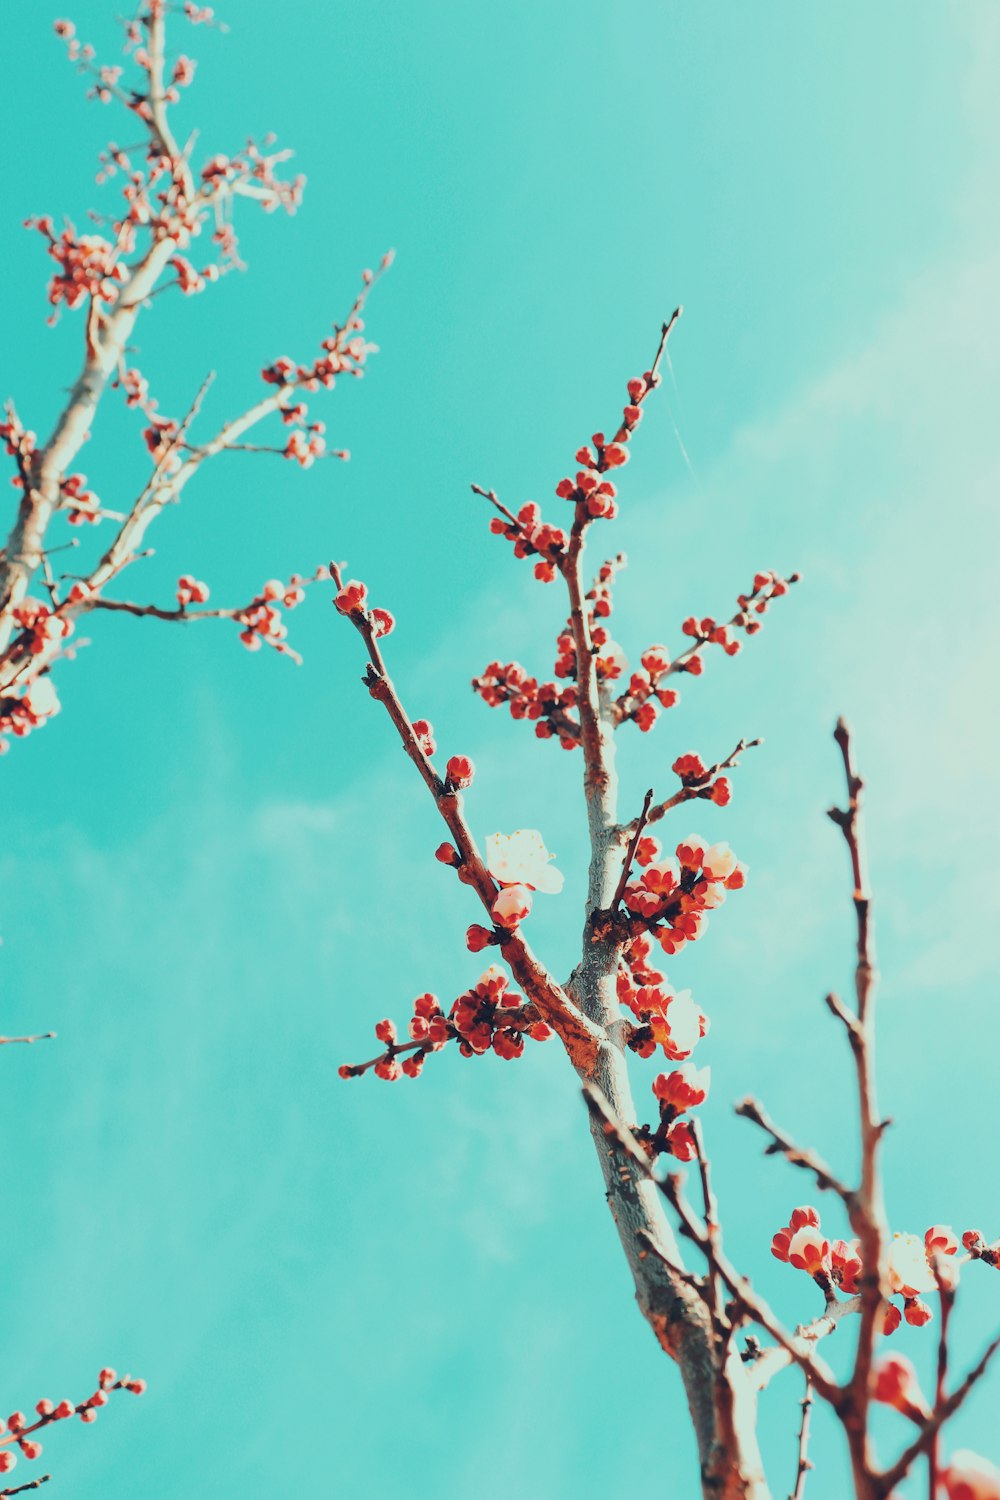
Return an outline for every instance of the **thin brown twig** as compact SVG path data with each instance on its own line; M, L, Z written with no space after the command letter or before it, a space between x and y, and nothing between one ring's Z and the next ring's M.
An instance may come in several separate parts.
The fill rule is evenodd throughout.
M804 1396L801 1403L802 1415L798 1438L798 1452L796 1478L794 1488L788 1500L803 1500L805 1489L806 1475L813 1466L808 1458L808 1448L810 1429L810 1419L813 1400L811 1385L808 1377L806 1377Z
M685 784L674 794L663 802L650 808L646 821L647 825L658 821L674 808L701 795L710 782L721 772L737 765L740 757L746 750L760 746L764 741L760 737L749 740L741 739L728 756L707 768L703 777L695 784ZM626 836L631 835L635 828L637 819L622 829Z
M55 1039L57 1035L53 1030L47 1033L12 1037L4 1036L0 1036L0 1045L15 1044L27 1044L29 1045L42 1040Z
M704 1227L710 1253L708 1257L708 1275L710 1307L714 1321L717 1327L722 1323L723 1309L717 1261L720 1247L720 1229L718 1203L712 1186L710 1164L705 1150L704 1135L700 1118L693 1116L690 1123L691 1133L695 1143L702 1195Z
M628 880L631 867L634 860L643 830L646 825L654 793L651 787L646 792L640 814L635 823L635 830L630 839L626 850L620 875L609 909L612 913L616 912L623 897Z
M39 1488L52 1479L51 1474L44 1474L32 1480L11 1488L0 1489L0 1500L6 1500L6 1497L12 1497Z
M852 1227L858 1239L863 1269L859 1279L861 1318L853 1371L845 1391L850 1420L846 1427L856 1473L866 1471L869 1463L867 1430L871 1375L878 1322L883 1303L884 1258L888 1232L884 1210L878 1152L885 1125L878 1114L874 1072L874 1004L876 971L870 895L867 884L861 809L862 780L855 767L850 730L841 717L833 734L842 756L848 801L846 809L832 808L829 815L844 835L850 856L857 935L855 981L857 1012L853 1019L843 1006L827 1002L836 1015L842 1012L855 1065L860 1126L861 1162L859 1189L846 1202Z
M854 1197L853 1191L837 1177L818 1154L810 1149L799 1146L771 1120L761 1104L749 1095L735 1106L735 1114L757 1125L770 1139L770 1143L765 1149L765 1155L781 1155L792 1165L799 1167L815 1176L817 1185L821 1191L832 1191L848 1204Z

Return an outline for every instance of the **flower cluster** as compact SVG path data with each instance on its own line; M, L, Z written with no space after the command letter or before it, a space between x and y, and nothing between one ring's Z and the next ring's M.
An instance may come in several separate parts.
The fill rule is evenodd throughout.
M554 681L540 683L517 662L504 663L494 661L488 664L480 676L472 679L472 688L490 708L508 704L513 719L533 721L536 736L543 739L557 738L564 749L573 749L579 740L579 724L574 715L577 703L577 693L574 687L559 688Z
M205 604L211 596L208 585L189 574L184 574L178 579L176 593L178 605L181 609L186 609L189 604Z
M716 775L716 768L707 768L698 753L688 752L678 757L672 764L672 770L678 777L687 796L710 800L718 806L727 806L731 800L732 793L731 784L728 777Z
M23 599L12 611L14 621L21 629L21 633L15 640L10 651L10 660L16 661L26 657L49 658L54 654L60 642L72 634L74 627L72 621L63 613L58 613L48 604L29 596Z
M236 622L241 625L240 639L248 650L255 651L266 645L298 662L300 658L287 643L287 627L282 619L281 607L292 609L302 603L305 597L303 585L326 576L326 569L321 569L311 580L294 573L287 584L277 579L268 580L261 591L250 604L235 613Z
M0 694L0 755L9 749L8 734L21 739L59 712L61 706L50 676L46 675L34 679L18 696Z
M709 845L693 834L677 845L674 857L664 859L658 840L648 837L641 840L635 857L642 871L627 883L623 895L623 903L631 919L629 927L633 936L648 930L668 955L676 954L690 941L696 941L708 927L708 912L724 903L727 891L743 888L747 869L739 861L726 843Z
M948 1225L931 1225L922 1237L901 1231L894 1234L887 1251L888 1295L900 1299L902 1309L890 1300L883 1309L880 1332L887 1334L894 1332L902 1320L918 1328L932 1320L933 1312L922 1296L942 1285L953 1285L957 1272L958 1237ZM856 1294L862 1266L859 1241L829 1240L823 1233L818 1212L814 1207L804 1206L794 1210L788 1223L772 1237L772 1255L809 1275L828 1294L835 1287L850 1295Z
M95 525L101 518L101 507L99 498L94 492L86 487L86 476L81 473L73 473L60 480L60 504L67 512L67 521L74 526L88 522Z
M534 570L535 577L542 582L551 582L562 569L569 540L566 531L542 521L540 508L533 502L527 502L517 513L516 517L504 509L490 521L490 531L513 543L515 557L538 557Z
M399 1042L396 1024L386 1019L376 1024L376 1036L385 1048L378 1056L363 1064L340 1066L339 1073L342 1078L358 1077L370 1069L379 1077L392 1082L403 1076L418 1077L428 1053L440 1051L450 1041L456 1042L463 1057L479 1056L491 1050L506 1061L523 1055L525 1037L542 1042L551 1036L550 1028L542 1021L535 1007L509 988L509 979L496 964L488 968L471 989L457 998L446 1016L434 994L424 994L415 999L413 1015L407 1026L409 1041Z
M627 690L615 700L615 722L635 721L641 729L648 730L656 720L660 709L674 707L680 698L677 690L666 686L667 680L681 671L698 677L704 670L703 652L710 645L718 645L730 656L737 654L742 645L737 632L751 636L761 629L763 615L772 601L788 593L790 586L800 580L797 572L784 579L771 571L755 574L751 590L737 597L737 610L727 622L721 624L711 617L685 619L680 629L692 642L672 659L664 645L654 645L647 648L641 657L642 670L632 673Z
M639 1137L645 1149L654 1155L664 1151L685 1162L694 1159L698 1153L697 1141L690 1124L678 1117L705 1102L710 1086L710 1071L708 1067L698 1069L687 1063L668 1074L660 1073L653 1082L653 1093L659 1102L660 1122L657 1132L650 1134L647 1128Z
M118 299L122 283L127 279L128 271L119 259L119 247L98 235L79 235L73 225L68 222L60 235L55 235L53 219L46 215L26 220L25 227L38 230L48 242L48 253L58 266L47 287L47 299L54 308L64 302L71 311L90 299L98 303L113 304Z
M377 638L388 635L394 629L395 619L389 611L377 607L369 608L367 604L367 587L364 583L352 580L345 583L333 600L338 612L358 620L363 620L371 629L373 635Z
M611 637L603 626L593 624L589 630L594 653L595 674L599 683L610 682L620 678L627 669L628 664L622 649ZM575 640L571 623L567 622L565 629L559 635L556 642L557 656L553 672L556 677L577 680L578 666Z
M100 1371L96 1390L79 1404L67 1399L55 1404L46 1398L36 1403L37 1420L32 1421L21 1411L14 1411L5 1422L0 1421L0 1474L7 1474L15 1467L17 1460L16 1448L29 1462L41 1457L42 1445L33 1435L55 1422L76 1416L86 1424L96 1421L100 1408L107 1404L111 1391L124 1390L140 1396L146 1391L146 1381L129 1376L119 1377L113 1369L105 1368Z

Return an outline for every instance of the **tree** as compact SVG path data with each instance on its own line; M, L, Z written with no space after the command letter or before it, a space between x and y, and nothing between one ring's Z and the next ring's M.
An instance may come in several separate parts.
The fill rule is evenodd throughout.
M772 1241L774 1256L815 1280L824 1298L819 1316L790 1333L725 1254L699 1110L709 1094L709 1074L690 1061L708 1026L693 997L670 986L654 944L670 959L705 934L709 914L744 883L744 870L728 847L685 836L668 854L651 829L689 801L727 805L745 740L711 765L692 751L674 759L678 789L659 801L652 788L634 817L620 821L614 762L616 732L633 725L644 734L679 703L675 681L699 675L714 646L732 656L797 577L759 572L725 624L710 617L686 619L681 650L650 645L633 673L607 631L621 555L601 564L589 590L583 560L592 527L618 514L614 471L624 466L647 399L655 393L673 315L649 369L629 383L620 424L577 451L577 472L556 486L568 526L551 525L531 504L513 513L492 491L476 490L497 512L490 528L533 562L537 581L567 586L569 620L558 640L554 681L540 683L516 663L491 662L473 685L485 702L535 724L535 734L581 754L591 854L581 962L562 984L532 952L524 933L535 895L562 883L535 829L495 836L479 851L462 800L476 776L470 757L453 753L440 772L431 724L408 715L388 673L381 643L396 622L333 563L337 610L358 628L368 659L364 684L384 707L450 834L436 854L480 900L489 922L469 927L466 946L475 954L495 947L521 992L495 963L446 1010L430 993L417 998L405 1042L388 1019L375 1026L380 1049L369 1062L343 1065L343 1076L417 1077L429 1055L446 1049L515 1060L531 1042L558 1036L581 1083L607 1193L644 1316L685 1383L707 1496L768 1495L753 1432L756 1396L793 1363L806 1377L795 1496L807 1485L809 1409L817 1396L844 1424L858 1497L886 1496L926 1457L932 1495L995 1497L999 1480L983 1459L939 1452L939 1430L982 1376L998 1342L956 1383L949 1374L948 1330L960 1262L998 1265L1000 1250L975 1229L957 1237L946 1225L891 1237L882 1202L878 1151L887 1124L876 1106L873 1075L874 947L860 817L861 784L846 726L835 730L846 779L846 807L830 813L848 845L857 930L856 1003L826 999L855 1060L862 1151L856 1177L845 1180L771 1121L759 1102L747 1098L737 1111L763 1131L769 1154L782 1156L843 1205L854 1239L829 1239L813 1207L796 1208ZM264 374L278 391L199 448L186 441L191 421L162 422L135 372L121 368L120 382L146 413L154 476L124 520L110 515L67 467L76 456L66 430L81 440L96 401L121 359L138 306L170 264L185 293L211 277L178 257L192 228L189 210L241 192L284 203L271 158L232 158L208 171L208 189L193 190L185 157L157 117L170 101L163 74L163 9L153 3L132 32L148 83L122 100L150 125L152 183L168 178L161 210L153 209L148 180L137 197L139 221L149 220L153 244L124 271L119 256L135 255L130 222L97 245L38 222L61 269L49 292L52 302L89 303L84 371L53 439L40 450L12 411L5 432L22 488L20 512L6 551L4 608L9 621L5 717L18 736L52 716L54 700L44 690L75 616L102 608L173 620L211 615L236 621L246 644L286 648L277 606L297 602L303 579L270 583L243 608L201 612L205 586L183 574L175 610L106 599L101 590L133 560L145 527L206 458L238 442L252 420L279 413L294 425L284 456L305 463L322 451L321 434L292 441L306 417L292 393L332 378L331 358L357 371L368 348L356 342L363 294L316 366L277 361ZM95 568L81 578L59 579L49 563L48 525L60 510L72 521L114 519L121 530ZM925 1294L940 1300L938 1376L932 1402L925 1401L905 1360L876 1357L877 1341L901 1321L924 1325L932 1316ZM892 1406L915 1425L914 1439L887 1468L875 1460L869 1433L872 1401ZM662 1050L668 1067L652 1080L655 1113L633 1104L629 1055L648 1060ZM851 1374L839 1380L825 1362L820 1341L858 1319ZM691 1208L679 1173L660 1174L663 1159L693 1164L701 1208ZM118 93L119 79L97 69L97 95ZM49 605L26 592L39 569L45 578ZM25 1423L11 1421L11 1437L31 1456ZM684 1264L678 1236L695 1246L698 1272ZM60 22L74 55L89 69L93 61ZM177 85L190 76L190 64L178 63ZM104 1370L98 1390L121 1382ZM186 6L190 20L208 20L208 13ZM230 254L229 225L216 232Z
M310 421L304 395L333 387L340 376L360 377L373 346L364 339L362 314L368 292L392 258L386 255L378 272L367 271L348 313L307 365L282 356L260 372L268 394L198 442L193 430L209 380L203 382L182 419L163 416L141 371L129 361L131 339L139 315L163 292L194 296L241 264L232 213L237 197L293 213L301 199L305 178L281 179L280 169L291 153L251 142L233 155L213 154L198 170L192 163L195 139L179 144L169 114L194 76L195 63L182 52L169 64L165 37L168 12L174 8L193 26L215 24L211 7L149 0L125 26L126 47L138 77L130 85L121 66L98 63L93 47L79 41L72 21L58 20L54 28L79 72L92 79L89 98L121 104L145 129L145 145L127 150L112 143L102 157L98 182L115 180L125 201L104 234L80 233L68 220L60 232L49 215L25 221L44 238L55 267L47 290L54 320L62 309L84 311L83 363L48 439L41 444L9 401L0 433L14 462L19 504L0 561L0 751L50 721L60 709L52 668L75 654L71 640L81 619L103 610L178 623L218 618L236 623L243 646L254 652L265 645L297 662L281 612L303 603L306 586L329 573L267 580L245 605L208 608L209 586L185 572L178 578L175 605L146 604L111 596L105 590L146 553L141 548L151 524L213 457L234 450L276 454L306 469L325 456L347 460L348 451L327 449L322 421ZM136 498L107 507L80 472L71 472L110 386L146 420L142 436L152 466ZM19 1453L33 1461L43 1453L37 1432L73 1415L91 1424L114 1390L143 1394L146 1381L102 1368L95 1391L81 1402L38 1400L34 1421L16 1410L0 1428L0 1475L11 1472ZM72 528L110 523L111 540L72 572L60 571L60 555L78 543L53 539L63 520ZM250 445L243 438L274 416L289 430L280 444ZM215 258L198 270L182 252L209 227ZM39 1487L47 1476L0 1492L4 1497ZM55 1036L0 1037L0 1044L31 1043ZM38 579L44 598L28 592Z

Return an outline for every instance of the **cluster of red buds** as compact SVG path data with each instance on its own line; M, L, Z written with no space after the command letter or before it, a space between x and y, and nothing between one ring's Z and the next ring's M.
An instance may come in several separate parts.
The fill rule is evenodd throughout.
M557 572L561 572L569 540L566 532L543 521L539 505L528 501L517 513L516 518L506 511L490 520L490 531L513 543L515 556L521 558L534 556L539 558L534 567L534 576L541 582L553 582Z
M255 651L266 645L298 662L300 658L287 643L287 628L282 617L281 608L294 609L304 601L304 585L327 575L326 569L321 569L310 580L294 573L287 584L279 579L268 580L258 596L248 605L235 614L236 622L242 626L239 638L248 650Z
M612 590L617 574L626 564L625 553L619 553L615 558L605 561L599 569L594 583L585 596L588 607L589 619L592 628L598 619L608 619L613 611L613 601Z
M720 843L709 846L697 836L691 836L676 846L674 858L662 859L659 843L653 838L641 840L635 856L642 872L627 883L623 895L623 903L630 916L629 929L633 937L648 930L668 955L676 954L690 941L696 941L707 928L709 911L723 904L727 891L743 888L746 877L746 867L739 862L727 844Z
M582 445L574 457L581 466L574 478L564 477L556 486L556 495L576 504L578 519L613 519L617 514L615 485L605 477L611 471L624 465L629 459L628 444L641 419L641 403L660 382L659 373L648 371L643 375L627 382L628 401L623 410L621 423L612 437L608 439L602 431L592 434L592 446Z
M14 620L22 632L11 647L10 660L15 661L25 657L49 657L54 653L60 642L73 633L73 622L62 613L56 613L50 605L29 596L23 599L12 611Z
M594 651L594 663L596 676L599 683L610 682L620 678L627 668L627 662L621 648L603 627L595 624L590 631L591 641ZM554 676L577 680L578 668L575 640L571 625L568 621L567 625L556 640L557 657L554 667Z
M9 749L8 734L21 739L59 712L61 706L50 676L44 675L34 679L21 691L20 696L0 694L0 755Z
M101 508L100 501L96 493L86 487L86 476L81 473L73 473L60 480L61 506L67 510L67 520L72 526L86 523L97 524L101 518Z
M312 424L305 430L297 428L290 433L283 451L283 458L296 462L304 469L311 467L315 460L326 455L327 451L325 439L325 424L318 422ZM345 457L344 451L337 456Z
M710 1088L710 1068L697 1069L692 1064L686 1063L671 1072L658 1074L652 1085L653 1093L659 1104L660 1122L655 1132L645 1125L637 1134L637 1139L652 1158L665 1152L684 1162L692 1161L698 1154L698 1142L691 1124L680 1117L705 1102Z
M55 235L53 219L47 215L25 220L25 227L36 229L47 239L49 254L58 266L47 287L47 299L56 308L62 303L72 310L91 299L108 304L116 302L128 272L119 259L119 247L98 235L79 235L73 225L68 223L60 235Z
M126 1375L120 1378L113 1369L105 1368L100 1371L96 1390L82 1402L76 1403L66 1399L56 1404L46 1398L36 1403L37 1420L32 1421L21 1411L14 1411L5 1422L0 1421L0 1474L10 1473L17 1461L16 1447L28 1461L39 1459L43 1446L33 1435L55 1422L77 1416L83 1423L92 1424L97 1418L100 1408L107 1404L111 1391L124 1390L140 1396L146 1391L146 1381Z
M395 628L395 619L389 611L378 607L367 607L367 587L364 583L351 579L340 589L334 599L335 606L340 613L356 619L363 619L370 627L375 638L386 636Z
M184 609L191 604L206 604L210 596L210 591L208 585L189 574L184 574L178 579L176 593L179 608Z
M517 662L505 663L495 661L488 664L481 676L472 679L472 688L490 708L508 704L513 718L519 720L526 719L534 723L536 736L540 738L557 738L564 749L573 749L579 738L579 724L574 715L577 703L577 692L574 687L560 688L553 682L540 683Z
M415 999L413 1015L407 1026L409 1041L399 1042L396 1025L390 1020L381 1020L375 1027L376 1038L385 1048L378 1056L362 1064L340 1066L339 1073L342 1078L358 1077L370 1069L379 1077L392 1082L403 1076L418 1077L428 1053L440 1051L450 1041L456 1042L463 1057L471 1057L491 1051L507 1061L522 1056L525 1037L544 1042L552 1034L533 1005L509 989L509 979L495 964L486 970L472 988L457 998L446 1016L434 994L424 994Z
M34 431L24 428L13 409L8 406L7 419L0 422L0 439L4 442L7 454L16 459L19 473L10 480L14 488L24 488L24 476L37 447L37 435Z
M732 794L731 782L727 777L716 774L715 768L706 767L700 756L694 752L688 752L676 758L671 768L681 781L682 788L688 797L710 800L719 807L727 806L731 800ZM646 848L653 840L643 841Z

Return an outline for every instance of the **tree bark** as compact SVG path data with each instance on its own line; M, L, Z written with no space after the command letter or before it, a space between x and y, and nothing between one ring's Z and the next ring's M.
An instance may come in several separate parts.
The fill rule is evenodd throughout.
M697 1442L703 1500L771 1500L756 1440L756 1393L737 1351L716 1333L705 1303L685 1272L678 1243L655 1185L639 1173L620 1147L593 1118L590 1126L605 1182L606 1196L635 1285L638 1305L664 1351L679 1365ZM599 1047L594 1067L585 1076L602 1090L617 1118L636 1123L624 1042L624 1026L615 987L621 946L613 937L591 942L590 915L611 905L621 868L623 841L617 825L617 785L613 731L604 702L598 705L596 729L600 741L597 771L588 766L585 787L592 853L589 875L583 961L568 985L587 1017L603 1028L609 1039Z

